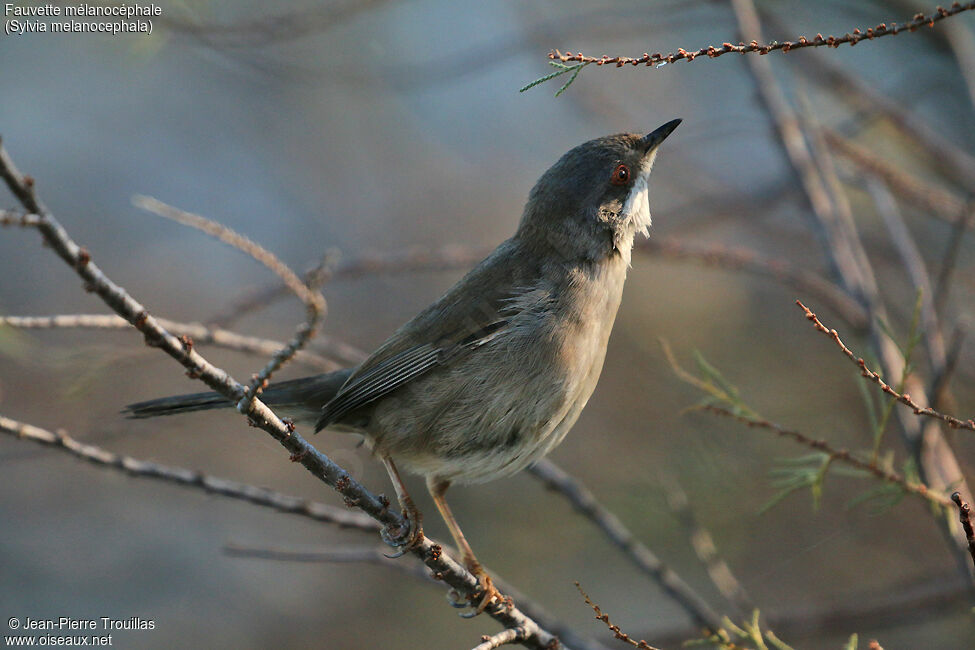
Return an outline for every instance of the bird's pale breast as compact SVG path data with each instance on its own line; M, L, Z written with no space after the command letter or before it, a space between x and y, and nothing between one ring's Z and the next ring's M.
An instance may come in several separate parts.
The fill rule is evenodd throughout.
M459 362L432 372L386 399L375 409L369 429L375 444L413 472L457 482L481 482L514 473L550 451L567 434L593 392L603 364L607 342L621 298L627 263L619 254L602 261L572 268L563 268L538 282L537 286L520 288L510 305L510 323L500 335Z

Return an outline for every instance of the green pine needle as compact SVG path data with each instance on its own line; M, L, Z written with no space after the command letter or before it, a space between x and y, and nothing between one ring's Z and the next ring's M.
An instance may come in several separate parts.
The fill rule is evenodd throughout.
M550 61L549 64L558 70L535 80L521 88L518 92L524 92L550 80L565 74L572 73L568 80L555 94L556 97L560 96L575 80L581 71L582 68L586 67L589 63L581 63L576 65L568 66L560 62Z

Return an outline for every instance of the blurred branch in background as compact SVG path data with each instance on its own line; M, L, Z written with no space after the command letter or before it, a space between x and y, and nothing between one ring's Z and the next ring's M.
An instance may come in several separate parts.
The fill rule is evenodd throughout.
M570 501L574 508L591 521L614 543L641 572L651 577L676 602L690 615L695 624L715 630L720 624L720 616L677 574L663 563L652 551L639 541L617 516L604 507L587 488L548 460L542 459L529 468L530 472L548 488L558 492Z
M711 532L700 522L691 505L688 496L675 477L661 470L660 481L666 494L668 505L674 515L681 524L698 558L707 571L712 582L725 599L735 608L735 617L740 617L756 609L740 581L736 578L727 562L720 554Z
M812 224L835 273L845 288L860 301L869 314L871 342L879 354L884 376L902 378L916 408L923 411L930 402L920 381L910 374L901 352L883 329L883 324L889 322L872 265L860 240L849 203L839 186L831 160L824 148L816 146L815 138L808 146L803 126L776 80L769 60L762 57L748 57L747 62L767 110L779 134L783 148L807 195L814 219ZM921 474L922 481L938 492L946 491L951 486L970 499L971 494L954 452L935 421L923 422L898 410L896 414L904 440ZM964 557L967 553L967 542L959 525L939 515L935 520L953 550L960 569L970 575L975 590L975 573ZM747 38L761 39L761 23L752 0L731 0L742 34ZM939 332L931 332L928 336L940 336Z

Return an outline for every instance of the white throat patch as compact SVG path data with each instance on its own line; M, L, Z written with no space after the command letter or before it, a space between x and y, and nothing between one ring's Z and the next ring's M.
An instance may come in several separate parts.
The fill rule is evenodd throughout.
M628 219L634 228L633 232L642 232L644 236L649 237L649 229L651 225L651 219L648 196L648 179L657 153L654 149L644 161L643 168L637 172L637 177L632 187L622 210L624 217Z
M641 232L649 238L649 228L651 224L648 195L648 184L649 168L639 175L632 187L622 210L624 217L630 221L635 232Z

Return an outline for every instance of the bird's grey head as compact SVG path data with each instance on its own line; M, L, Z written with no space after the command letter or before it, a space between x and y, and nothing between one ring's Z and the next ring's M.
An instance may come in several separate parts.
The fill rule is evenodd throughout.
M541 177L531 192L516 236L534 245L553 248L565 258L599 260L611 255L622 255L628 262L635 232L649 233L650 219L648 196L648 177L660 144L682 121L676 118L643 137L638 134L617 134L589 141L570 150Z

